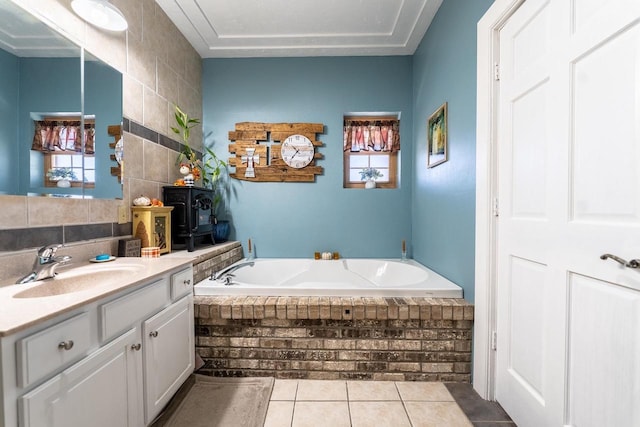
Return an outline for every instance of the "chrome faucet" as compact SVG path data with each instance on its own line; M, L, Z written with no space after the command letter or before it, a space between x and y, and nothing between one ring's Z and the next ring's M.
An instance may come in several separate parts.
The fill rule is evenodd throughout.
M212 280L219 280L224 276L228 276L233 277L232 272L242 267L247 266L252 266L256 263L253 261L247 261L241 263L232 265L216 272L213 272L210 278Z
M33 271L15 283L18 284L22 284L45 279L52 278L56 275L55 270L58 265L65 264L71 260L72 256L67 256L55 257L56 251L63 246L59 244L57 245L51 245L45 246L39 249L36 258L34 262Z

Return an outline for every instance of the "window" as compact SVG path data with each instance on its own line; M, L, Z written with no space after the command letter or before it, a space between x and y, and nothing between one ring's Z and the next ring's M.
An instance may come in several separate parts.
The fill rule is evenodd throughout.
M84 156L80 131L81 123L78 116L66 116L55 113L49 116L45 115L34 121L34 137L32 145L32 150L41 152L43 159L42 163L43 167L44 185L48 187L57 187L61 177L69 178L72 187L80 187L93 188L95 184L95 164L94 149L95 119L91 117L85 117L84 124Z
M45 184L46 187L53 187L57 186L57 180L49 177L48 172L57 169L70 169L73 173L74 177L71 181L71 187L80 187L84 181L84 188L93 188L95 185L95 157L92 155L85 155L83 165L83 155L79 153L52 152L50 153L43 153L44 158Z
M343 188L364 188L365 184L361 177L361 172L366 168L375 168L381 175L376 181L376 188L398 188L398 155L400 151L399 114L382 114L370 113L364 114L352 113L344 116L343 123L344 181Z

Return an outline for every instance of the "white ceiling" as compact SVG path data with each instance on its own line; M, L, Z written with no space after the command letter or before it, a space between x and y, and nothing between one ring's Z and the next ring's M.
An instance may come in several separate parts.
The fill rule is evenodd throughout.
M0 48L20 57L80 57L80 49L30 14L8 0L0 0Z
M203 58L249 57L409 55L413 54L441 4L443 0L155 0Z

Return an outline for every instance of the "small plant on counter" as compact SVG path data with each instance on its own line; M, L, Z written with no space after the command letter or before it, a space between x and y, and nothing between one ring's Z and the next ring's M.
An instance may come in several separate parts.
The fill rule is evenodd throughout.
M191 173L196 181L201 175L203 187L214 190L213 210L216 217L218 216L218 209L222 201L224 196L228 194L227 177L228 179L228 163L219 158L211 148L204 146L206 153L203 160L198 158L196 152L189 146L189 140L191 129L201 123L199 119L191 117L178 106L176 104L175 113L176 127L171 127L172 131L180 136L183 142L183 148L177 158L176 163L181 168L180 172L184 175L187 174L182 172ZM189 171L184 170L185 166Z
M370 180L374 180L383 176L381 172L378 170L374 168L365 168L359 172L361 176L361 180L364 181Z
M192 150L189 144L190 133L192 128L200 124L200 120L196 118L191 117L178 106L176 104L174 115L177 127L171 127L172 131L181 137L184 146L177 156L176 163L181 169L181 174L183 166L189 169L188 173L192 174L194 179L197 180L200 176L202 169L202 164L201 160L197 158L196 152Z
M76 181L77 177L73 169L68 167L62 168L55 168L51 169L47 172L47 176L49 180L54 181L67 180L71 180Z

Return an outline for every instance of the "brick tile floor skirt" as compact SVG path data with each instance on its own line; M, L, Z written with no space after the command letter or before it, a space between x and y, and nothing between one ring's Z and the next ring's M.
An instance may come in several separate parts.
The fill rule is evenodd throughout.
M429 298L290 297L199 296L195 298L196 332L196 350L206 363L199 373L216 376L267 376L292 379L348 379L410 381L470 382L473 305L462 299Z

